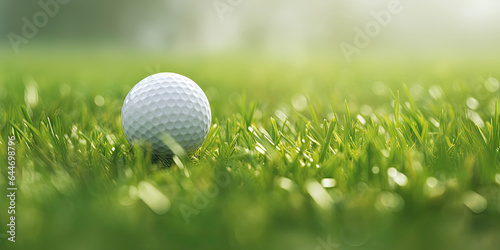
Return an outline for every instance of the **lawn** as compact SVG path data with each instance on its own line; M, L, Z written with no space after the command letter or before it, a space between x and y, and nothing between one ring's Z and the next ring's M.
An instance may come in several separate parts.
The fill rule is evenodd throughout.
M321 57L298 62L244 54L185 56L170 54L150 56L136 54L28 52L0 61L0 160L0 195L1 249L268 249L497 249L500 244L500 141L499 88L500 69L498 63L444 61L440 63L361 60L350 65ZM207 95L212 109L212 127L201 149L192 155L178 154L171 164L151 160L151 155L128 145L121 128L120 117L121 106L128 91L145 76L162 71L184 74L197 82ZM16 243L7 242L7 155L10 136L14 136L17 177L16 216Z

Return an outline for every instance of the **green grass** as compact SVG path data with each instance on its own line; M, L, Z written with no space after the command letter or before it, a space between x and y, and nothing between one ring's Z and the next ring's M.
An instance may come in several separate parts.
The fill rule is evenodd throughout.
M363 249L496 249L500 243L500 126L498 104L500 92L485 83L488 78L500 78L500 71L491 64L391 64L387 66L369 62L343 67L341 63L320 59L297 64L248 57L246 61L237 56L190 58L171 57L155 58L116 56L34 54L9 58L0 64L0 160L6 162L8 136L16 135L17 167L17 243L6 242L4 228L0 233L2 249ZM211 130L201 149L192 156L178 155L170 168L151 161L151 156L129 146L121 130L120 111L124 97L134 84L155 71L177 72L193 78L206 92L211 104L213 119ZM0 225L8 224L6 198L0 200ZM0 169L0 195L6 197L7 168ZM95 105L96 95L104 98L104 106ZM324 247L323 242L335 242L330 248Z

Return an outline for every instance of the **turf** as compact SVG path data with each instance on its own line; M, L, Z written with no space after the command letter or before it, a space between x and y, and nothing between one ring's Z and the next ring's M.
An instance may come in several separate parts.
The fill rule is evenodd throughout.
M308 60L298 63L239 55L192 57L175 56L147 57L119 55L30 53L10 58L0 63L0 160L7 163L8 136L15 136L18 193L17 202L17 243L6 242L5 230L0 231L1 249L356 249L496 249L500 244L500 128L498 79L500 72L493 64L485 62L427 64L418 62L384 64L366 61L348 66L326 59ZM212 127L201 149L191 156L179 151L172 164L151 160L151 155L128 145L121 129L120 112L122 102L132 86L147 75L162 71L177 72L190 77L204 89L210 101L213 115ZM7 167L0 169L0 195L6 197ZM0 224L7 224L7 202L3 197L0 201Z

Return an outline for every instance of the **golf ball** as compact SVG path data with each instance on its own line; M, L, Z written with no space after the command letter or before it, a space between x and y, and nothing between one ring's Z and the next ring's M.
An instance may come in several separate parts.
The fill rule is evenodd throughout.
M207 97L201 88L192 80L182 75L174 73L159 73L146 77L134 86L125 98L121 112L122 128L129 145L145 144L151 145L152 154L170 156L174 153L165 143L166 138L171 138L188 153L197 150L205 140L211 124L211 110Z

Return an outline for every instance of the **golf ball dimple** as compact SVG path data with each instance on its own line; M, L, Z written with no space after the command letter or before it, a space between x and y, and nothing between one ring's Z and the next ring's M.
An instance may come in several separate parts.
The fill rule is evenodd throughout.
M209 103L205 94L199 86L192 80L184 76L174 73L159 73L147 77L134 86L125 99L121 112L121 121L123 131L128 142L133 145L139 142L146 142L151 144L153 154L171 156L173 153L170 149L164 142L165 136L170 136L189 153L198 149L206 138L211 124L211 112Z

